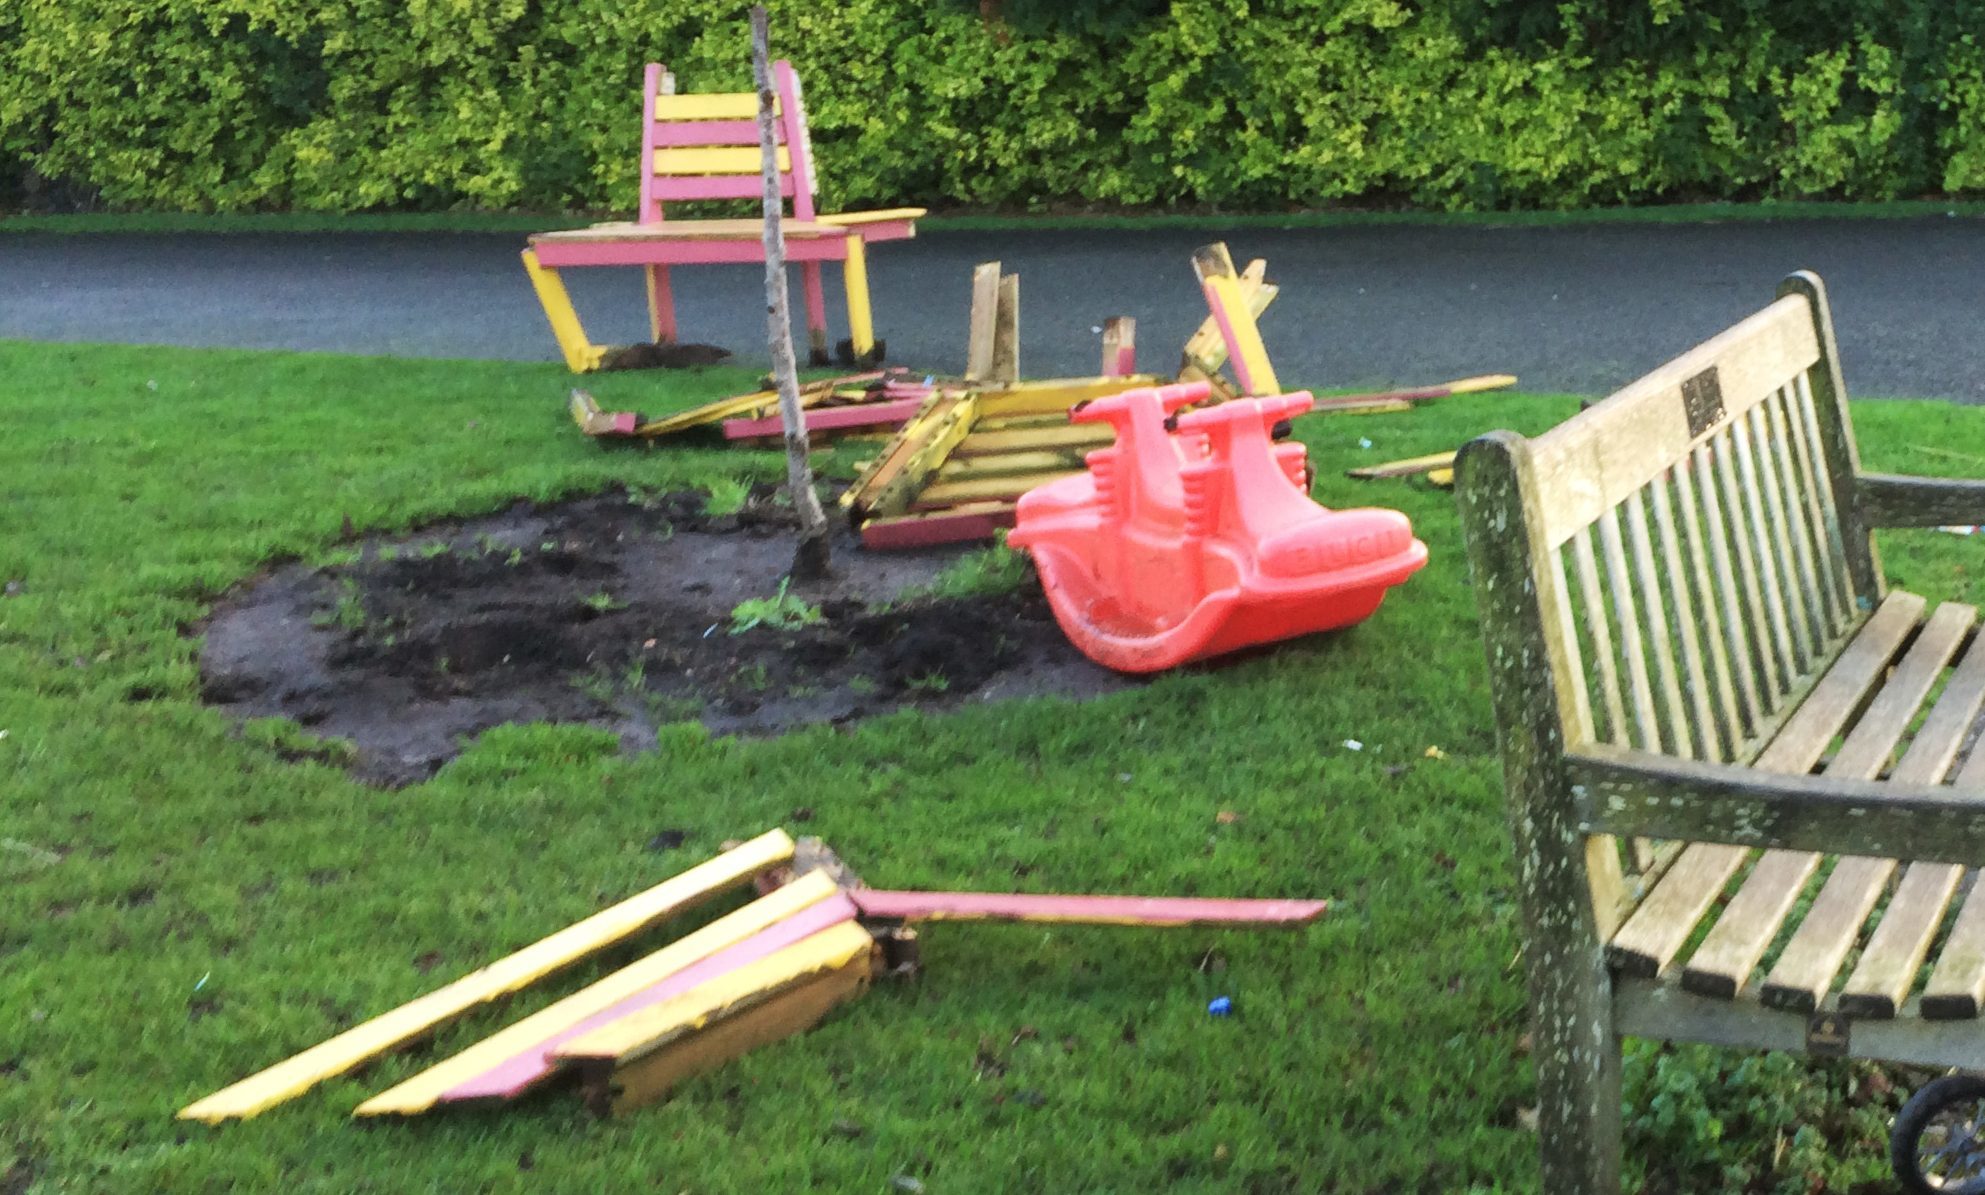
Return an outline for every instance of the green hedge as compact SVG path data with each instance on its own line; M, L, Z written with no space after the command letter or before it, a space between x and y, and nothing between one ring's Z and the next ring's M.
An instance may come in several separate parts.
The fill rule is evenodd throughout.
M1805 196L1876 199L1985 189L1985 5L1960 0L1004 0L1001 20L985 20L978 0L844 0L774 4L774 45L806 78L824 189L835 206L916 201L943 206L1200 205L1261 212L1349 203L1479 209ZM744 3L731 0L9 0L0 4L0 176L47 178L96 189L108 205L187 209L632 208L640 64L668 60L687 89L742 88L748 76Z

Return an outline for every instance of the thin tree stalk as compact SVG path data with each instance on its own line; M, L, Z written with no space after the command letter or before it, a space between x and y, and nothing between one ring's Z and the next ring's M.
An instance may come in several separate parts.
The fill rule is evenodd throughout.
M788 462L788 490L801 525L792 572L795 579L804 580L825 575L830 567L828 523L814 488L804 416L799 399L796 360L790 323L782 221L783 213L774 111L774 84L770 65L768 12L762 4L751 9L753 69L757 93L763 198L768 334Z

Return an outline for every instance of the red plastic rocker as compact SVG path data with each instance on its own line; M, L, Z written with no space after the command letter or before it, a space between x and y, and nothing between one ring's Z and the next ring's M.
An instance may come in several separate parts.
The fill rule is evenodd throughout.
M1088 473L1043 485L1020 498L1009 543L1030 550L1059 625L1085 655L1108 668L1131 673L1154 672L1259 644L1356 624L1376 611L1386 592L1426 564L1427 552L1404 514L1387 509L1328 510L1307 497L1306 452L1301 444L1273 442L1272 426L1310 408L1308 392L1227 403L1182 414L1173 413L1208 396L1205 382L1134 390L1091 402L1070 415L1076 422L1108 422L1117 434L1114 446L1087 455Z

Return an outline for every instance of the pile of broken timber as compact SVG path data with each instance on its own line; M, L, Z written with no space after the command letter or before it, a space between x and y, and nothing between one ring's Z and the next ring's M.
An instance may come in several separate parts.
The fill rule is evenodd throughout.
M1165 380L1135 373L1135 321L1119 316L1104 325L1102 377L1021 382L1018 378L1018 279L994 262L976 268L966 378L938 385L882 451L865 463L839 501L869 548L909 548L985 539L1013 524L1019 498L1030 490L1085 470L1087 454L1113 443L1109 425L1070 423L1071 409L1092 399ZM1208 383L1211 403L1280 393L1280 385L1256 323L1278 294L1260 258L1237 270L1224 243L1195 250L1192 263L1210 313L1184 345L1175 379ZM1442 397L1515 385L1512 375L1485 375L1436 386L1317 399L1309 413L1372 414L1402 411Z
M915 413L934 388L928 380L911 377L906 369L896 368L804 383L799 392L808 436L892 431ZM663 418L649 419L635 412L605 412L588 392L574 388L568 405L571 416L584 433L595 438L652 440L718 424L726 439L756 442L782 436L784 426L778 410L777 390L768 389L723 399Z
M1286 926L1309 922L1324 912L1325 902L898 892L868 889L823 846L773 830L445 986L185 1107L179 1117L213 1123L251 1117L399 1047L420 1040L448 1022L617 945L727 891L756 884L758 898L363 1102L356 1116L415 1115L443 1105L500 1103L514 1100L560 1076L573 1076L587 1106L604 1116L661 1099L682 1082L757 1047L807 1030L882 975L913 970L918 962L914 922L974 920L1061 922L1158 927L1195 925Z

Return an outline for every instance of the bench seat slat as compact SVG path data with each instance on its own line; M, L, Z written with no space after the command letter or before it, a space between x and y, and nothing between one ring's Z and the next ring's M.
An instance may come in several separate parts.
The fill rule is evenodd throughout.
M1965 1019L1978 1017L1985 1006L1985 885L1977 882L1981 873L1973 872L1973 886L1951 926L1923 993L1922 1012L1925 1017L1939 1019ZM1974 748L1955 778L1958 789L1970 792L1985 792L1985 752Z
M1763 770L1801 772L1809 770L1852 714L1914 626L1925 604L1922 598L1899 592L1888 597L1753 765ZM1768 851L1691 962L1685 980L1693 990L1734 995L1755 966L1818 861L1804 852ZM1743 848L1694 843L1613 938L1608 956L1629 975L1656 975L1666 968L1748 852ZM1693 855L1697 871L1682 871Z
M1966 868L1956 864L1911 863L1841 993L1841 1010L1857 1017L1894 1017L1911 990ZM1940 783L1951 766L1967 732L1985 702L1985 636L1977 636L1889 778L1899 783Z
M1985 885L1975 883L1951 929L1925 989L1922 1002L1923 1016L1934 1019L1965 1019L1979 1017L1981 1002L1985 1002Z
M1892 1018L1907 998L1965 869L1955 864L1918 863L1909 866L1841 995L1841 1010L1857 1017Z
M1610 964L1623 975L1652 979L1664 971L1725 885L1751 853L1746 847L1694 842L1687 847L1613 937L1607 951Z
M1856 857L1841 859L1769 976L1760 997L1772 1005L1810 1012L1818 1007L1895 869L1895 860ZM1829 765L1828 774L1869 780L1879 775L1915 714L1976 620L1976 609L1955 602L1940 606Z

